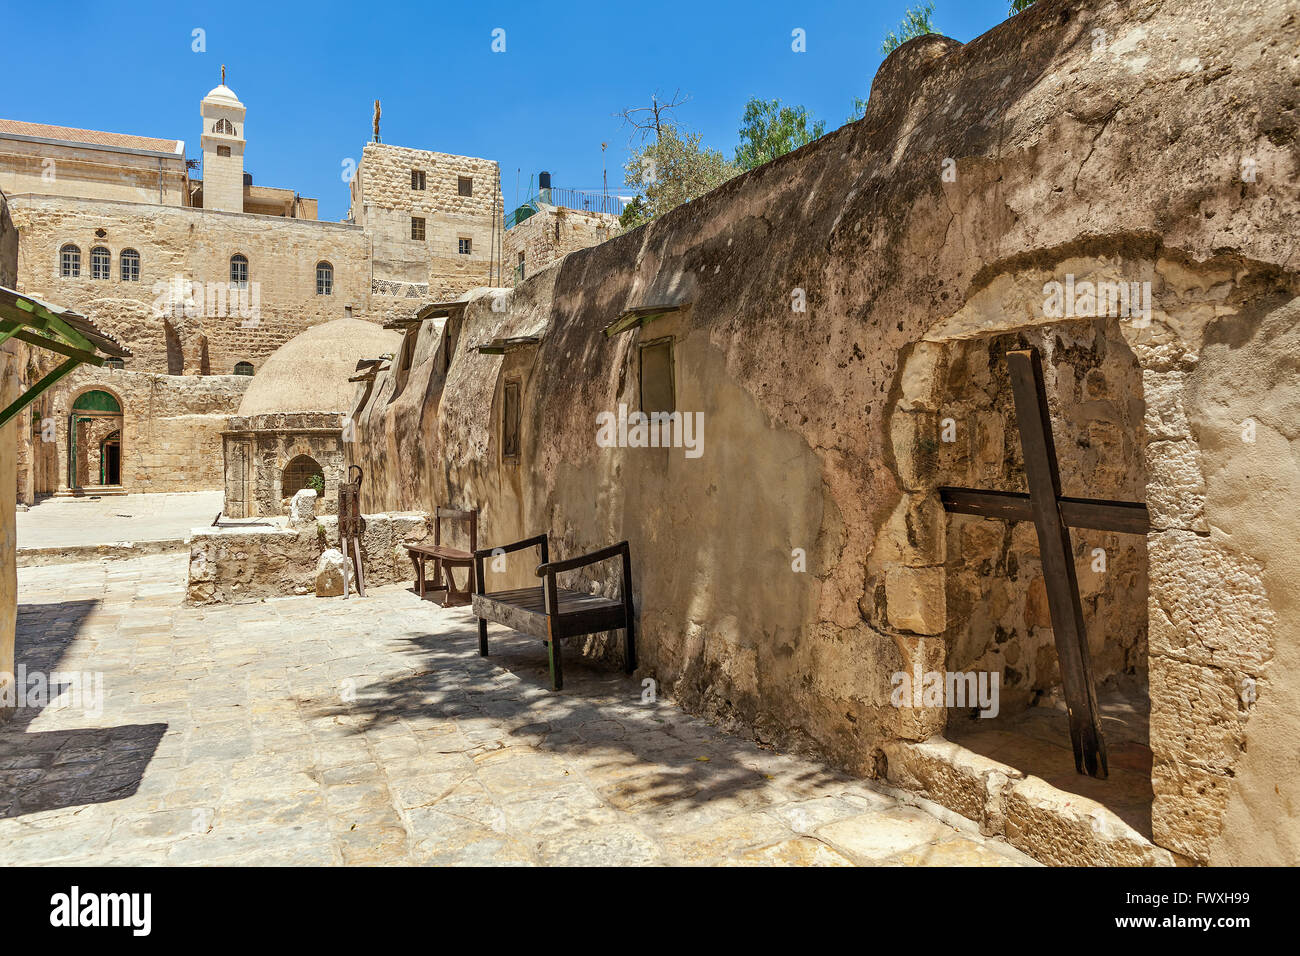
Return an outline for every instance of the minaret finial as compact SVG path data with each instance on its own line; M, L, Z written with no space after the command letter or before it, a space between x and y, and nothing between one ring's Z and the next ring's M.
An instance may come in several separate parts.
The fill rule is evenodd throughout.
M225 86L226 80L226 67L223 63L221 69L221 85Z

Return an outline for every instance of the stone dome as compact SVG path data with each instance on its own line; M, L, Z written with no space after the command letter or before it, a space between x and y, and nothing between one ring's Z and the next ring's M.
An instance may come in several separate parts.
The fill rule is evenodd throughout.
M270 414L313 412L348 414L351 410L358 386L348 379L355 374L358 360L377 358L384 354L396 355L402 345L401 333L383 329L378 323L344 318L318 324L297 335L274 352L257 372L245 393L237 414L242 417Z

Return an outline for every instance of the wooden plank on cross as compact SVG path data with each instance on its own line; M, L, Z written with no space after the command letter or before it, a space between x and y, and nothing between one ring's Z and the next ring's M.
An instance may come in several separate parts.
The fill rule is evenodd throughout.
M1150 524L1146 506L1142 503L1063 497L1039 353L1033 348L1007 352L1018 426L1029 489L1028 494L949 487L938 489L945 511L1013 521L1030 520L1035 524L1054 637L1060 663L1077 772L1105 778L1108 774L1106 749L1101 727L1069 529L1073 527L1128 533L1146 533Z

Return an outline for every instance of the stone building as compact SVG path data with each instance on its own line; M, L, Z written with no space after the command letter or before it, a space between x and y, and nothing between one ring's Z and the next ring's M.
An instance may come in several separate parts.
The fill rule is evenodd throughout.
M1292 596L1300 568L1300 472L1296 466L1300 292L1293 247L1300 178L1294 98L1300 23L1285 6L1258 5L1226 19L1210 4L1157 0L1132 8L1042 0L966 45L933 34L901 45L876 73L865 117L637 228L504 288L471 291L451 321L415 325L410 367L381 371L357 420L351 458L366 468L363 511L478 507L480 548L549 532L553 560L629 540L642 675L687 708L782 748L806 751L940 802L1048 863L1300 863L1300 777L1291 772L1300 731L1300 610ZM1034 526L946 512L938 489L952 485L1022 492L1027 485L1006 354L1029 346L1041 353L1064 495L1145 503L1150 533L1073 530L1078 583L1112 757L1108 780L1074 772ZM972 717L972 706L895 697L899 674L979 672L1003 687L998 717ZM627 410L679 414L666 448L603 427ZM561 586L616 595L618 573L599 566L562 576ZM489 590L537 584L528 559L488 578ZM594 658L618 659L619 641L600 635L577 646ZM1097 290L1137 290L1112 300Z
M423 301L450 299L475 286L491 284L500 271L503 218L499 165L493 161L378 143L368 143L350 186L350 220L366 231L371 301L374 316L386 321L413 316Z
M412 316L425 301L452 298L500 273L501 199L495 162L375 143L366 146L352 185L352 219L341 223L317 220L317 202L290 189L257 185L246 165L247 109L224 80L200 101L202 177L191 177L182 141L0 120L0 188L6 195L19 238L16 289L78 309L116 337L133 352L123 368L83 369L42 397L21 429L18 498L29 503L42 494L194 490L223 487L220 430L269 356L300 333L321 323L345 319L380 321ZM120 485L104 484L86 452L98 461L102 422L74 424L83 396L96 391L113 397L121 420L118 453Z
M601 243L622 233L619 217L623 204L616 197L571 190L557 190L548 187L507 217L503 258L510 281L498 284L514 284L559 260L571 252Z
M225 517L238 518L283 514L288 498L301 489L315 487L322 496L321 509L326 514L337 511L338 484L344 477L343 430L352 413L357 388L350 380L360 360L392 357L401 346L401 336L369 322L355 319L341 319L311 327L275 352L244 394L237 414L227 420L223 438Z

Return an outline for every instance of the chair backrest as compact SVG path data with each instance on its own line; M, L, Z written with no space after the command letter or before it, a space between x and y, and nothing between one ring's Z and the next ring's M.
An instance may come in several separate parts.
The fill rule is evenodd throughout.
M470 552L477 550L477 533L478 509L461 510L438 507L435 510L435 546L441 545L441 524L443 520L465 521L469 523Z

